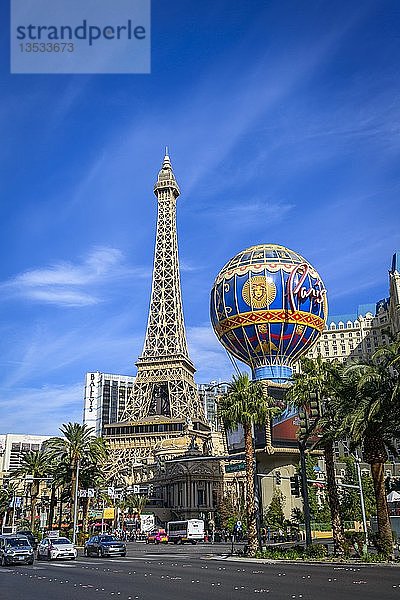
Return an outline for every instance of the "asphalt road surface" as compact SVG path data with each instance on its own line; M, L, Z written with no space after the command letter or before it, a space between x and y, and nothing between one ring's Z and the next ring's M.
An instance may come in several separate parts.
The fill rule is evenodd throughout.
M33 566L0 567L0 600L7 600L230 600L267 599L338 600L372 600L400 599L400 566L324 565L265 563L226 558L229 547L216 545L150 546L137 543L129 543L127 557L106 559L78 557L76 561L35 562Z

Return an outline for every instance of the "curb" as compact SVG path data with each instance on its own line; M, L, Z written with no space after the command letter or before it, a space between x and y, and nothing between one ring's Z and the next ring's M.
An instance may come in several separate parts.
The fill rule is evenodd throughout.
M210 560L220 560L236 562L245 562L259 564L287 564L316 566L339 567L345 569L348 567L354 568L355 567L375 567L396 568L400 568L400 563L382 562L347 562L315 561L299 559L298 560L282 559L271 559L255 558L237 557L229 555L221 555L217 556L213 556Z

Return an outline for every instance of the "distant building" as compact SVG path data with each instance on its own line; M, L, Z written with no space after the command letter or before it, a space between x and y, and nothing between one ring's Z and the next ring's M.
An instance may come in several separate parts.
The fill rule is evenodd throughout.
M320 355L324 358L330 360L346 361L350 358L365 358L371 356L379 346L389 344L389 299L384 299L375 304L358 306L358 313L334 317L330 320L328 328L324 330L320 338L308 355L313 358Z
M42 445L50 436L46 436L23 434L5 434L0 436L0 478L14 471L20 467L23 455L30 451L36 451L40 449Z
M86 373L84 391L84 409L83 422L88 426L93 428L96 436L102 436L106 425L120 421L125 410L129 396L133 387L135 376L129 375L102 373L98 371ZM227 391L227 384L213 381L209 383L201 383L197 385L199 396L203 406L206 417L213 431L219 431L220 427L217 417L217 399L219 395Z
M397 339L400 334L400 254L396 253L393 257L391 268L389 272L389 298L382 299L372 304L360 305L356 313L332 317L328 322L328 326L323 332L318 341L307 355L313 359L320 354L322 358L344 362L350 359L368 358L381 346L389 344L391 339Z
M389 316L391 332L394 337L399 337L400 333L400 253L398 252L393 255L391 269L389 272L390 290L390 295Z
M97 371L86 373L85 381L84 400L84 409L83 422L94 429L95 435L99 437L103 435L105 425L120 421L126 407L129 396L132 390L135 378L131 375L110 374Z
M211 427L211 431L220 431L221 425L217 417L217 401L219 396L227 391L228 384L215 381L211 381L210 383L201 383L197 385L199 396L203 404L206 418Z

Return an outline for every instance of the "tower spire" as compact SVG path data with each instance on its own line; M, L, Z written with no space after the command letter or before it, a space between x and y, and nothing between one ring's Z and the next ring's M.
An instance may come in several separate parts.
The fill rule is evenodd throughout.
M182 303L176 222L176 201L180 193L179 187L174 175L167 146L163 162L154 187L154 191L158 204L157 224L151 296L147 327L142 354L136 363L138 370L130 405L127 409L127 416L131 419L142 419L152 415L162 415L174 418L189 418L196 421L204 419L203 410L193 377L195 370L188 353Z
M165 146L165 152L163 162L162 169L169 168L172 170L172 167L168 150L168 146Z

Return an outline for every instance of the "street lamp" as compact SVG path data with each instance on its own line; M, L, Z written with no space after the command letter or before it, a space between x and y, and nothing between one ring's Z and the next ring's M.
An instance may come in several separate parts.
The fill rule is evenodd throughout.
M362 484L361 470L360 466L361 460L357 452L353 453L350 451L346 443L342 441L343 446L351 455L354 458L357 476L358 482L358 486L360 497L360 501L362 514L363 526L365 538L365 543L367 547L369 542L368 538L367 521L366 516L364 496Z
M74 495L74 509L73 532L73 537L72 542L75 546L76 540L77 529L78 505L78 498L79 478L80 464L80 460L78 459L76 467L76 475Z

